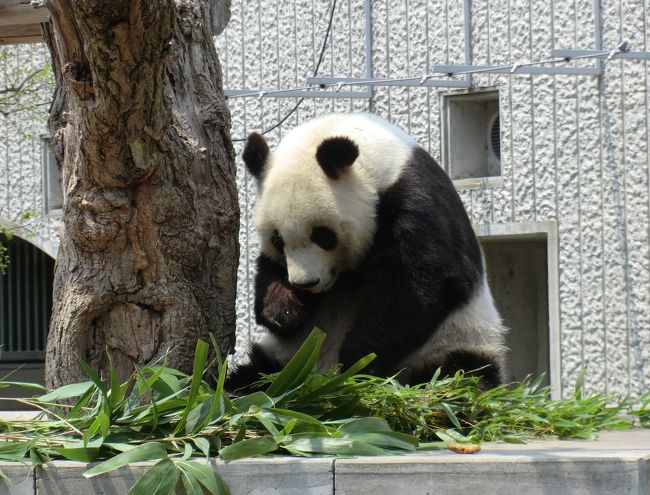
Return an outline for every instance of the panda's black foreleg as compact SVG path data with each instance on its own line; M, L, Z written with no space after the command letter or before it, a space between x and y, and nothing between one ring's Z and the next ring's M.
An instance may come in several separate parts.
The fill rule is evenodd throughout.
M269 374L281 371L284 365L267 354L262 347L257 344L253 344L250 349L249 354L249 364L236 366L227 378L224 387L227 391L232 392L240 391L249 392L255 389L253 384L259 380L261 374Z
M255 282L255 313L257 323L266 327L274 334L280 337L288 337L304 330L305 325L313 310L317 296L307 291L295 289L289 284L287 278L286 267L279 265L268 257L262 254L257 258L257 272Z

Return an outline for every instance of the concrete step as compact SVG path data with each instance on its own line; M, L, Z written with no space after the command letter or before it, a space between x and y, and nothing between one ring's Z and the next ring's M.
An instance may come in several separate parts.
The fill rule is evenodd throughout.
M462 455L446 451L425 452L409 456L363 457L350 459L274 457L242 460L226 463L220 461L211 463L228 484L233 495L461 495L473 494L578 495L621 494L650 495L650 430L602 433L597 441L565 441L555 440L533 441L525 445L486 443L478 454ZM83 463L64 461L55 461L31 474L26 466L16 463L0 463L0 469L17 484L10 486L0 481L0 494L20 495L43 494L88 495L95 494L116 495L125 493L151 464L141 463L89 480L81 475L89 466Z

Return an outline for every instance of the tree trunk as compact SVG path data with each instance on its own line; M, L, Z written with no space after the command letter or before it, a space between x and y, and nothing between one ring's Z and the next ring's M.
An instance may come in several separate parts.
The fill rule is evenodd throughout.
M224 354L234 347L236 277L239 212L235 182L234 154L229 134L230 118L222 88L222 74L213 42L209 10L218 11L205 0L48 0L52 23L45 34L52 56L57 83L49 123L55 155L61 167L64 198L64 222L54 284L54 306L46 352L46 381L49 388L84 379L78 357L105 374L111 358L123 378L135 367L164 356L168 365L190 371L196 341L214 333Z

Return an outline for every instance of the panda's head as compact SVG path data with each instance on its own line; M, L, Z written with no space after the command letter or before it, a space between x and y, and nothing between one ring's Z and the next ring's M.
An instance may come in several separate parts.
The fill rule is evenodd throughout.
M257 180L258 192L255 210L255 222L264 254L287 267L288 280L294 287L318 293L327 290L333 286L339 274L356 268L369 248L376 228L375 214L378 192L354 165L363 158L358 144L349 137L332 134L315 133L306 129L297 128L286 137L273 152L260 134L251 134L242 155L248 170Z

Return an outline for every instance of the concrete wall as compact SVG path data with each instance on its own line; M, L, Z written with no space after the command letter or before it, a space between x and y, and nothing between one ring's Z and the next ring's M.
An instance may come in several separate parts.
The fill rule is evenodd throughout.
M473 86L500 90L502 145L502 179L459 189L469 214L480 232L517 234L541 224L554 226L553 243L549 245L549 312L551 377L558 391L570 392L580 370L587 366L586 385L589 390L637 394L650 388L650 268L648 74L646 63L639 61L613 61L606 64L603 77L473 75ZM217 41L228 89L267 89L303 86L305 77L312 76L328 21L330 2L307 0L233 0L231 24ZM500 64L548 58L552 48L587 49L595 47L594 0L475 0L471 2L471 64ZM373 77L422 76L433 63L465 63L463 0L371 0ZM267 136L273 145L295 124L328 111L374 111L406 129L439 160L441 156L440 102L445 90L398 87L375 88L373 99L307 98L290 118ZM40 132L43 122L0 119L0 217L14 221L21 210L41 208L40 153L36 138L19 138L18 128ZM364 0L338 0L331 35L318 76L362 77L365 73ZM238 314L238 353L260 333L254 322L252 280L258 246L252 220L255 185L239 162L238 175L242 213ZM650 0L602 0L602 45L613 49L622 38L630 41L634 50L649 50ZM298 99L270 97L230 99L235 139L276 124L297 103ZM17 47L15 64L45 56L43 46ZM57 222L37 221L43 239L53 238Z
M569 394L581 369L587 366L586 385L589 390L638 394L650 387L650 291L648 158L648 75L644 61L614 61L607 64L602 78L587 76L524 76L490 75L472 76L475 87L493 87L500 91L502 142L502 181L459 190L473 223L487 232L503 224L525 226L537 222L554 223L557 229L558 284L548 289L556 300L557 338L551 344L551 361L557 360L555 381ZM329 2L246 0L233 2L230 25L218 42L228 89L302 87L305 77L312 75L327 23ZM595 47L594 0L517 0L501 1L475 0L471 2L472 63L492 65L549 58L551 49L591 49ZM433 63L464 63L464 24L462 0L372 0L372 49L373 77L422 76ZM396 87L375 89L373 100L333 99L306 99L294 115L267 137L275 144L284 131L313 116L332 111L370 110L403 127L438 159L441 155L440 102L444 90ZM336 7L332 35L319 76L359 77L363 76L363 0L340 0ZM238 351L259 333L253 321L252 264L258 248L252 220L254 184L240 164L238 180L243 208L242 213ZM648 50L650 1L602 0L602 47L613 49L622 38L630 41L634 50ZM234 138L265 129L281 119L297 102L294 98L231 99ZM592 60L579 65L595 65Z
M35 108L14 113L4 116L0 114L0 226L12 228L16 234L53 256L56 252L57 237L60 218L43 215L42 149L41 136L47 132L47 112L51 95L45 91L40 91L33 95L33 102L43 104ZM49 62L49 54L44 44L26 44L0 47L7 57L0 57L0 88L4 88L17 79L13 75L17 70L23 76L42 67ZM21 215L26 212L32 212L38 215L26 221L21 219Z

